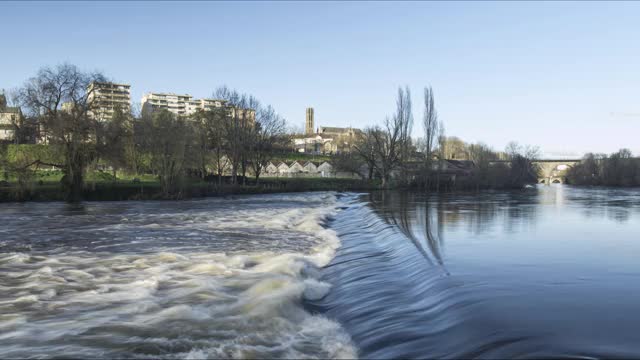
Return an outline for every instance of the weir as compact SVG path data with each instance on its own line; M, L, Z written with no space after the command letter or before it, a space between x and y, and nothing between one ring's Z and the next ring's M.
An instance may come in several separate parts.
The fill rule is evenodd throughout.
M351 199L328 226L336 232L342 243L334 258L322 271L321 281L332 284L330 292L323 298L310 301L311 308L340 323L352 338L362 358L619 358L633 357L639 353L640 338L634 330L640 318L636 310L640 289L630 286L631 276L640 270L630 251L640 251L635 232L629 227L617 226L622 222L638 223L632 212L640 206L640 195L635 191L583 189L572 187L539 187L526 191L512 192L433 194L392 191L374 193ZM601 236L603 228L612 233L610 240Z

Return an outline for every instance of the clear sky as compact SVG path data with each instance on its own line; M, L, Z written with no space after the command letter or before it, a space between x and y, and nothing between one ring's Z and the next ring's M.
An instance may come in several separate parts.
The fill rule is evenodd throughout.
M446 123L447 135L455 135L467 141L482 141L500 150L511 140L539 146L547 153L611 152L625 146L640 154L640 2L597 3L593 2L280 2L128 2L95 3L69 2L0 2L0 88L11 89L19 86L42 66L70 62L88 70L100 70L113 80L132 84L132 101L139 102L143 93L151 91L184 93L207 98L216 87L224 84L252 94L275 107L291 123L304 124L305 106L315 107L316 125L361 127L381 122L387 114L392 114L398 85L408 85L413 93L416 135L421 134L422 92L425 85L433 86L440 118Z

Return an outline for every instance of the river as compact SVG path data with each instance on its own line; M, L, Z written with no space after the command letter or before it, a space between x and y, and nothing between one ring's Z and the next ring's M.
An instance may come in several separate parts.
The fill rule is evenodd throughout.
M278 358L573 357L640 357L640 286L640 190L588 189L555 184L521 191L431 195L396 192L376 192L369 194L308 193L216 198L177 202L90 202L75 206L59 203L1 204L0 216L0 357Z

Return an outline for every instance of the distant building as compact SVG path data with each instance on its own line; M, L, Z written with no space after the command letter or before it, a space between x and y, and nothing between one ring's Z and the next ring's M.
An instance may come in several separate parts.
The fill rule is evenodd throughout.
M353 137L359 133L361 133L361 130L350 127L319 127L318 134L322 136L344 136Z
M353 174L337 173L334 170L332 165L327 162L316 162L308 161L304 162L296 161L291 161L289 162L280 162L276 164L271 162L265 167L263 175L266 177L354 177Z
M73 102L63 102L61 106L61 111L66 113L69 114L74 110L75 106Z
M21 111L19 107L8 107L7 104L6 98L4 94L0 94L0 141L6 142L9 141L13 141L15 138L15 131L17 126L21 123L22 119L22 115Z
M292 174L295 174L304 172L304 167L301 163L297 161L294 161L289 164L288 163L289 168L288 172Z
M334 148L332 145L334 139L326 138L328 139L323 138L319 135L313 136L297 136L292 140L296 152L302 153L319 154L325 154L332 153Z
M306 109L305 134L307 135L311 135L315 133L314 122L314 108L310 107Z
M289 165L284 162L280 162L277 166L278 171L277 174L280 175L287 175L289 172Z
M317 167L318 169L319 164L315 163L311 161L307 161L304 165L303 167L305 173L314 174L318 172Z
M120 84L109 82L92 82L88 89L88 102L91 104L92 108L89 114L94 118L100 121L107 121L112 119L114 110L118 108L127 113L131 108L130 85L126 84Z
M475 162L468 160L461 160L445 159L445 160L432 163L432 169L440 172L446 174L470 175L472 171L475 167Z
M225 100L213 99L198 99L200 100L195 100L193 101L197 103L197 108L206 111L208 111L225 106L226 102Z
M197 108L201 105L197 100L193 100L192 96L187 94L183 95L180 95L172 93L147 93L142 98L142 112L145 114L150 114L161 109L167 110L179 116L187 116L196 112Z
M330 163L326 162L323 162L323 163L317 166L317 171L321 176L322 177L330 177L335 174L334 173L333 167Z
M193 99L193 96L187 94L182 95L171 93L149 93L144 95L141 102L143 114L150 114L161 109L167 110L179 116L189 116L195 114L198 110L209 111L218 108L225 108L229 110L232 117L238 117L242 119L246 116L253 122L255 119L255 110L249 109L244 109L247 111L239 111L237 108L229 106L227 100L215 99Z
M232 118L236 118L240 120L248 120L252 125L255 121L255 117L256 113L255 110L251 109L241 109L234 107L228 107L230 115Z
M267 166L264 170L266 175L276 175L278 172L278 167L271 162L269 162Z
M339 153L350 152L357 137L363 131L350 127L345 128L339 127L319 127L316 132L315 128L314 109L310 107L306 109L305 126L305 130L304 134L295 135L292 140L295 151L300 153L321 154L335 154Z
M171 93L148 93L142 97L142 112L148 114L161 109L167 110L179 116L188 116L193 114L200 110L208 111L217 108L221 108L226 105L226 101L218 99L193 99L193 96L187 94L182 95Z

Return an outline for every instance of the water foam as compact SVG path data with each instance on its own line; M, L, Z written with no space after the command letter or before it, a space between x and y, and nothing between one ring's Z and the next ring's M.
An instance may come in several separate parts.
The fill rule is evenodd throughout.
M129 247L124 251L107 251L112 243L98 242L99 250L55 249L34 253L5 253L0 256L0 348L6 357L52 356L71 357L139 357L230 358L266 357L287 358L354 358L357 352L346 332L334 321L305 311L302 304L305 299L321 299L330 291L330 284L319 280L320 268L330 261L340 244L335 232L322 226L326 219L336 214L337 202L334 194L299 194L273 198L254 209L245 197L216 208L215 202L193 204L195 209L174 213L164 208L151 215L122 214L128 221L109 224L87 224L87 232L108 232L118 244L135 237L144 251ZM215 232L215 237L194 248L192 234L208 234Z

